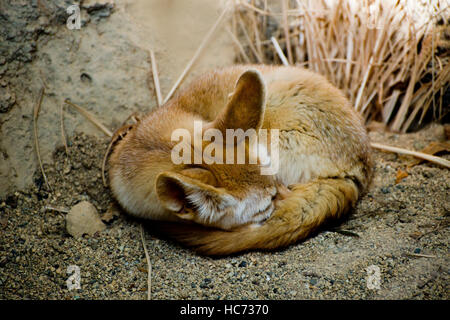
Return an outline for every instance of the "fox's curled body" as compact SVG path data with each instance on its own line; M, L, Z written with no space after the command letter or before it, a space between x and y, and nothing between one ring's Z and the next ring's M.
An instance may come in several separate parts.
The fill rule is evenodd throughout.
M369 140L361 119L341 92L320 75L298 67L236 66L207 73L195 81L177 96L163 106L149 113L116 146L110 158L110 183L113 194L126 211L135 216L157 220L179 222L159 224L164 233L205 254L218 255L229 254L249 249L270 249L288 245L306 237L328 218L337 218L348 212L370 181L371 167ZM202 121L205 129L214 128L223 132L227 129L279 129L279 170L274 176L261 176L258 164L227 164L175 165L171 160L171 151L176 142L170 140L174 129L184 128L192 132L194 121Z

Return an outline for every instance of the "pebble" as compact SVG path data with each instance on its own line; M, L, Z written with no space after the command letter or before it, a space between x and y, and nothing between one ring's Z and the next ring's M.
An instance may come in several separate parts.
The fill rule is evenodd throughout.
M380 189L383 194L387 194L391 192L390 191L389 187L383 187Z
M247 266L247 262L246 261L242 261L238 266L239 267L246 267Z
M102 222L98 213L96 209L90 202L86 201L82 201L71 208L69 212L66 217L66 227L69 234L76 238L82 237L84 234L93 235L94 233L102 231L106 229L106 225Z

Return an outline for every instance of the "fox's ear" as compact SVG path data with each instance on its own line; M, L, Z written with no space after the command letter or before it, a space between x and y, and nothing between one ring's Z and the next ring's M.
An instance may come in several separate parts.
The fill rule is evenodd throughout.
M207 205L214 205L214 203L220 203L221 199L221 192L215 187L217 182L214 176L207 170L199 168L185 169L179 173L171 172L163 172L157 177L156 186L157 195L163 206L167 209L174 212L178 212L187 206L190 207L196 207L196 209L200 209Z
M259 71L251 69L243 73L239 78L236 84L235 89L223 113L218 116L214 123L215 127L221 130L228 129L241 129L245 130L252 128L256 130L261 127L264 115L266 90L264 81Z

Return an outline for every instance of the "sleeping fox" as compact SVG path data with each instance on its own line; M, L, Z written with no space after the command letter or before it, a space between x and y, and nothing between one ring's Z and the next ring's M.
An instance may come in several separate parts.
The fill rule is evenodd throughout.
M158 227L162 232L201 253L209 255L225 255L251 249L272 249L289 245L307 237L328 218L339 218L353 206L370 181L372 173L369 140L361 119L341 92L320 75L298 67L246 65L215 70L202 76L193 82L176 97L151 112L133 126L114 148L109 160L109 180L113 194L122 207L133 216L159 221ZM194 135L194 123L201 123L203 132L213 129L224 135L231 129L278 131L277 152L278 171L270 175L261 174L262 157L275 158L269 147L252 163L218 163L209 161L174 163L170 154L179 141L174 141L172 132L181 128ZM244 140L246 155L246 160L250 152L250 142ZM202 149L215 142L206 140L201 141ZM230 146L223 143L223 153L230 153ZM191 142L193 158L197 147Z

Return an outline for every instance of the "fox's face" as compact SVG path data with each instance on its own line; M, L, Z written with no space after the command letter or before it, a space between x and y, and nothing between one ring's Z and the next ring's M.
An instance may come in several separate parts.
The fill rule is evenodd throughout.
M236 85L235 90L230 96L227 105L214 121L205 124L201 133L218 132L214 139L202 140L202 150L214 150L212 159L200 151L202 158L201 164L189 165L181 170L164 172L159 175L156 182L156 189L159 200L166 209L176 212L179 217L200 223L225 229L251 222L258 222L268 218L274 210L273 200L277 192L273 177L261 174L261 164L269 159L265 146L254 141L240 137L229 139L228 134L239 129L243 132L251 132L256 133L262 126L265 104L265 85L258 71L247 71L241 75ZM238 161L239 148L244 151L244 163ZM192 138L190 146L193 154L199 151ZM223 160L220 164L212 160L219 158ZM231 157L227 160L227 156L231 153Z
M130 213L140 216L156 217L158 209L162 207L182 219L189 220L205 225L228 229L248 223L263 221L269 217L274 209L274 198L277 192L274 177L261 174L261 165L270 159L264 145L258 144L256 155L250 139L233 139L231 144L225 139L230 129L240 129L244 132L258 132L262 125L265 107L265 85L259 72L251 70L241 75L222 112L211 122L203 122L202 134L213 131L221 135L224 139L202 139L199 152L199 145L194 143L194 137L185 143L184 150L192 150L191 159L194 160L194 154L200 152L201 161L190 161L189 163L175 164L170 154L175 144L171 139L171 132L181 128L193 133L194 121L199 119L182 112L183 108L162 108L152 116L148 117L144 129L138 128L118 146L111 157L110 181L112 189L119 201ZM216 156L222 152L224 162L220 163L203 156L208 147L215 150L209 155ZM237 162L238 148L245 150L245 162ZM121 190L130 190L134 190L134 194L121 195ZM233 150L233 161L226 161L227 156ZM127 184L128 188L122 188L122 184Z

